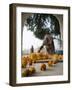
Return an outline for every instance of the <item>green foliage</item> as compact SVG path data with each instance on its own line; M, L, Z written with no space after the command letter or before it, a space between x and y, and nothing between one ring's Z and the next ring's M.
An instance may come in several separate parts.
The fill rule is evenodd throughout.
M29 28L27 29L30 30L31 30L37 38L42 39L43 39L46 33L48 33L56 35L60 34L60 28L59 23L57 19L54 15L50 14L32 14L32 16L29 16L27 19L27 24Z

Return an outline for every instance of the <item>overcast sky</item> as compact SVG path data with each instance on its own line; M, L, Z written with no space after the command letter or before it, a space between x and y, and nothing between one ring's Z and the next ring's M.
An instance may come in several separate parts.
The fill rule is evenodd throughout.
M26 49L30 49L33 44L34 48L36 48L40 47L41 43L42 45L42 40L39 39L34 36L33 32L32 32L26 29L28 28L25 26L24 25L23 32L23 50Z

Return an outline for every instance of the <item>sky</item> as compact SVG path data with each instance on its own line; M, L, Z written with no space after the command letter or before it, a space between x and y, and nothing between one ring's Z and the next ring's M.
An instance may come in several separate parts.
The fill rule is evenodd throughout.
M28 28L25 26L23 28L23 50L26 49L24 50L28 49L27 50L31 48L32 44L34 48L36 48L40 47L41 43L42 45L42 40L39 39L34 36L33 32L32 32L26 29Z

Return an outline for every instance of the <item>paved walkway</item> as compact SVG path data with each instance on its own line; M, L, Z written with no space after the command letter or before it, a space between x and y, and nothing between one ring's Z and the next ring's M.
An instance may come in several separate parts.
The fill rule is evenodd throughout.
M59 75L63 75L63 62L60 62L55 65L51 67L48 67L47 63L45 63L47 67L46 71L41 71L40 69L41 63L36 63L33 65L36 69L36 73L31 76L52 76ZM22 71L23 73L24 69L22 69Z

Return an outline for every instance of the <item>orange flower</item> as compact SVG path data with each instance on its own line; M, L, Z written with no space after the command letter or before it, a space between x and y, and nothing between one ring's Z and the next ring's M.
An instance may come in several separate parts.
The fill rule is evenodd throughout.
M39 68L43 71L47 70L46 69L46 65L45 64L41 64L41 68Z
M59 55L58 59L61 60L63 60L63 55Z
M48 61L48 66L52 66L53 65L53 61Z

